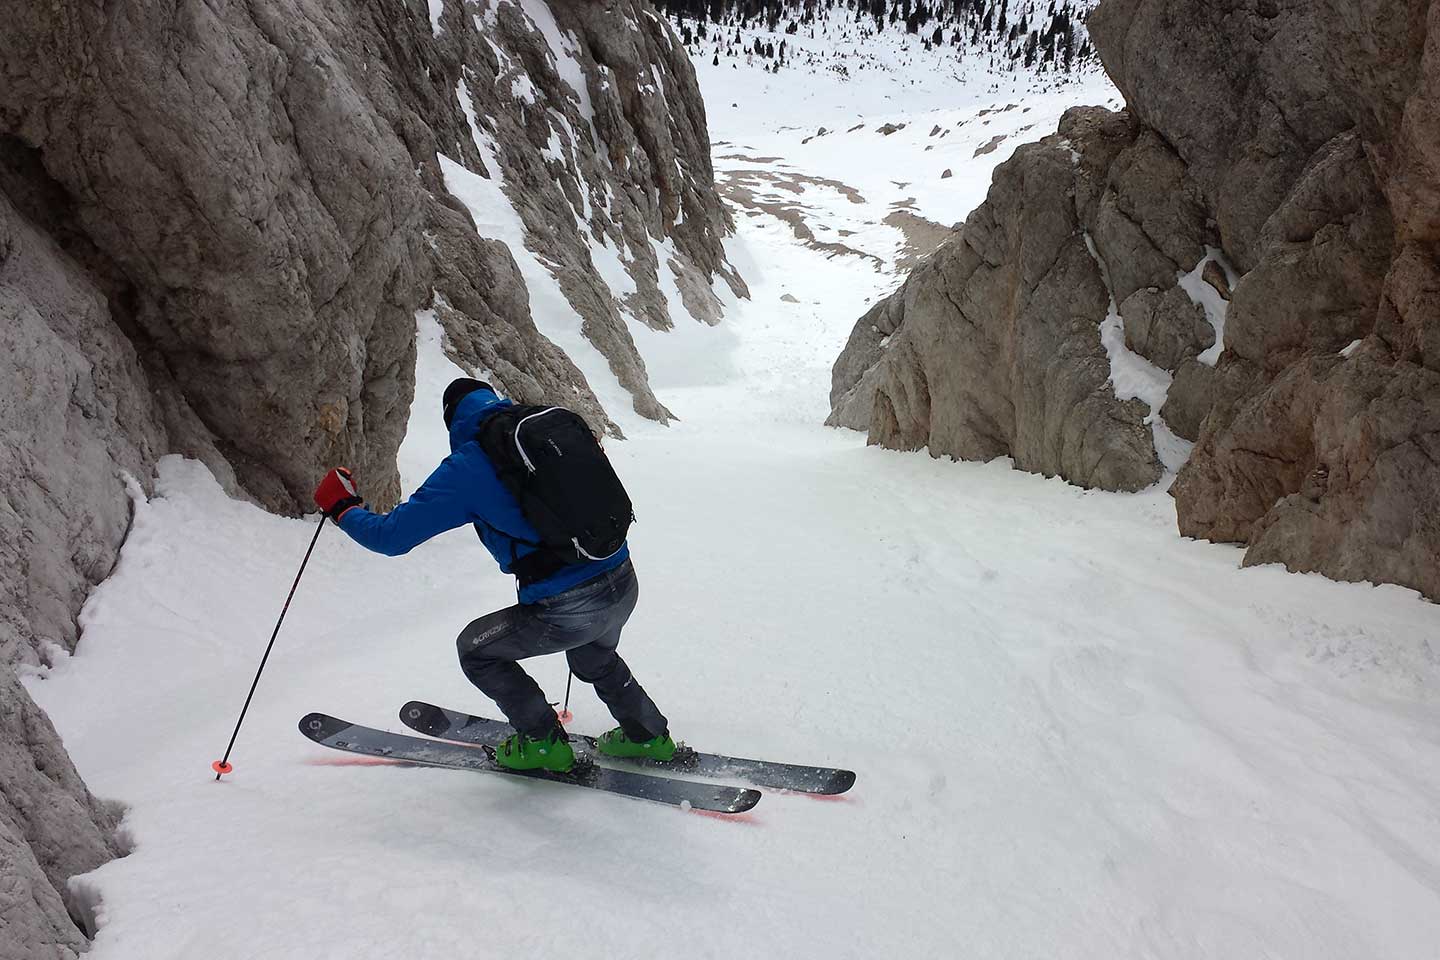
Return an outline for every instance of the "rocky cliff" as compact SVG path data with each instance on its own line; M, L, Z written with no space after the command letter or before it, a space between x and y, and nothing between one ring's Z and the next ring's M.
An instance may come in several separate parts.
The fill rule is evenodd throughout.
M618 432L575 364L540 328L574 320L646 417L665 419L628 330L626 316L655 328L720 318L711 282L718 274L743 293L719 246L731 226L713 188L704 113L692 70L672 30L641 0L428 0L268 0L34 4L3 0L0 83L0 469L7 500L0 528L0 958L69 957L83 947L86 912L64 881L120 851L115 812L89 795L10 665L35 665L77 643L75 615L89 588L109 573L129 522L130 492L145 487L157 456L174 451L203 459L231 491L284 511L304 507L316 475L337 461L354 466L370 499L382 505L399 494L395 459L413 392L417 310L434 309L455 359L525 401L561 400L585 413L597 428ZM536 283L555 287L550 317L531 314ZM486 187L485 204L455 194L478 182Z
M1247 562L1276 562L1341 578L1395 581L1440 599L1440 81L1440 5L1427 2L1295 3L1207 4L1194 9L1198 29L1183 43L1165 28L1175 4L1109 0L1091 20L1112 76L1141 121L1163 132L1206 199L1224 248L1243 275L1235 288L1220 363L1211 371L1194 371L1172 402L1199 426L1196 450L1173 488L1182 534L1248 544Z
M1146 245L1151 260L1126 260L1139 247L1133 220L1117 212L1125 205L1165 193L1163 184L1108 179L1109 164L1123 151L1136 148L1137 128L1124 118L1093 109L1068 113L1057 136L1019 149L996 173L990 196L940 249L912 273L901 289L862 317L835 369L832 422L868 430L873 442L900 449L929 448L932 454L984 460L1010 455L1020 468L1107 489L1137 490L1158 480L1161 470L1144 401L1119 397L1110 385L1111 365L1100 331L1113 300L1100 259L1126 266L1109 277L1122 304L1156 278L1173 281L1175 264ZM1166 203L1150 214L1180 218L1188 211ZM1198 260L1204 250L1194 242L1176 255Z
M1277 0L1104 0L1089 21L1097 51L1128 102L1128 111L1072 110L1056 135L1021 150L998 170L988 200L903 289L862 318L835 369L832 422L869 430L873 442L969 458L1014 457L1016 466L1107 489L1134 489L1160 478L1160 459L1180 467L1172 489L1182 534L1247 545L1246 563L1275 562L1340 578L1397 582L1440 599L1440 79L1440 4L1386 0L1364 6Z

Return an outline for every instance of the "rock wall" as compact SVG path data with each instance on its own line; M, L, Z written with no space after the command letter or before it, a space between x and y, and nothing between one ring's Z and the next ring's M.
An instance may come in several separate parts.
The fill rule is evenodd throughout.
M1092 486L1129 490L1159 478L1136 435L1134 416L1115 416L1119 367L1141 357L1168 393L1151 404L1149 420L1162 444L1171 431L1195 446L1172 487L1182 534L1247 545L1246 563L1275 562L1340 578L1397 582L1440 597L1440 167L1440 5L1414 0L1382 0L1365 6L1278 0L1104 0L1090 19L1091 38L1128 105L1125 114L1072 110L1055 136L1021 150L998 170L988 200L901 291L863 317L835 369L832 422L868 430L874 442L972 458L1012 455L1018 466ZM1080 450L1126 450L1124 475L1094 470ZM1131 357L1112 344L1108 387L1094 347L1109 328ZM1021 426L1027 418L1060 439L1037 453ZM1090 271L1072 251L1087 237L1098 260ZM1038 357L1018 349L1038 337L1051 341ZM987 289L991 273L1013 278L1002 290ZM1111 309L1101 308L1097 274L1109 289ZM1074 408L1047 406L1058 389ZM1067 318L1075 325L1068 340L1054 335Z
M82 874L126 851L116 832L121 810L96 801L79 778L46 715L36 707L9 667L0 667L0 834L0 960L67 960L85 949L87 935L93 933L92 904L66 884L70 877Z
M0 366L0 484L0 842L0 958L71 957L84 946L87 908L69 893L65 880L120 852L116 811L89 796L50 726L14 675L78 643L75 616L90 587L108 575L129 525L131 493L148 485L155 459L172 451L203 459L229 491L285 512L305 508L316 476L335 462L354 467L369 500L383 506L399 494L395 457L413 395L416 311L434 308L454 358L523 401L563 400L601 429L618 432L576 365L538 329L517 257L541 260L642 414L664 420L626 326L625 314L655 327L720 318L711 280L719 273L740 293L719 244L731 226L713 189L703 106L679 42L642 0L595 4L578 0L256 0L45 4L0 0ZM451 193L440 156L504 188L494 213L522 224L510 246L495 240L469 206ZM615 258L596 265L588 249L603 236Z
M4 509L0 511L0 838L0 960L70 957L85 944L83 912L64 884L69 876L89 870L120 852L114 832L119 813L98 803L79 780L49 722L17 680L11 664L37 665L53 646L72 649L77 638L74 617L89 587L107 576L129 522L129 504L118 472L141 473L168 443L167 417L183 430L184 407L171 390L151 383L138 362L134 348L112 320L104 295L82 268L0 194L0 383L0 477L4 477ZM5 194L21 195L6 182Z
M1173 314L1153 293L1203 256L1202 226L1183 188L1174 181L1164 146L1143 135L1134 119L1095 108L1067 112L1056 135L1023 147L997 168L987 200L900 288L861 319L835 368L830 424L868 430L872 442L898 449L928 448L932 455L982 460L1009 455L1018 468L1109 490L1138 490L1155 482L1163 473L1144 401L1118 398L1110 384L1111 364L1100 330L1116 301L1122 313L1146 314L1153 330L1150 340L1177 354L1195 356L1203 343L1162 335ZM1173 311L1186 333L1195 327L1192 303ZM1150 239L1172 229L1178 233L1162 247Z
M677 321L719 322L722 306L710 287L714 276L722 276L737 295L747 294L742 279L726 264L720 240L734 228L715 191L703 107L691 62L671 27L644 2L522 4L489 0L484 4L447 2L433 41L446 64L445 81L474 123L438 145L481 175L498 176L530 238L528 248L539 252L582 321L585 336L600 350L641 416L664 421L671 416L649 389L644 366L626 324L626 315L654 329L667 330ZM673 304L661 288L668 288L682 300Z
M1172 489L1182 534L1247 544L1246 563L1276 562L1342 579L1398 582L1440 599L1440 71L1440 3L1392 0L1363 5L1262 0L1195 5L1161 0L1106 0L1091 19L1092 37L1132 110L1171 144L1203 195L1225 251L1242 274L1234 289L1219 363L1210 371L1192 371L1184 393L1171 399L1198 428L1194 453ZM1182 11L1197 23L1183 38L1169 26Z

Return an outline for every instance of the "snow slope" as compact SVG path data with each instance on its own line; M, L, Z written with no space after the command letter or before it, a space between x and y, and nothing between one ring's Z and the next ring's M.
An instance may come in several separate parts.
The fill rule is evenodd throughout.
M822 216L804 213L819 242L842 243L872 256L870 268L893 272L909 227L923 229L916 218L943 229L961 222L985 197L993 170L1021 144L1054 132L1063 110L1080 104L1121 105L1118 92L1095 64L1068 74L1032 74L997 68L973 50L924 49L921 38L893 28L859 40L861 29L839 8L821 9L814 22L795 35L766 31L758 20L741 30L744 48L757 40L774 44L785 38L793 52L785 66L774 74L763 69L764 58L720 57L717 66L700 42L693 60L705 99L718 183L743 213L756 214L734 187L763 185L770 200L827 207ZM857 316L862 312L837 299L835 308ZM798 172L809 180L784 182Z
M823 429L830 364L864 304L897 283L903 231L883 223L907 188L884 189L886 157L904 182L939 109L980 127L983 94L916 109L905 131L888 138L799 140L803 103L762 116L763 87L727 88L702 72L721 157L740 150L773 161L722 161L730 190L748 168L764 171L729 252L754 292L713 329L698 323L637 339L677 425L624 419L628 442L609 445L640 513L632 540L643 597L621 649L683 737L702 748L855 768L858 785L839 801L769 793L753 813L731 822L555 786L469 773L370 766L305 742L294 724L309 709L402 730L394 711L411 696L490 713L459 673L451 640L469 620L514 599L468 531L454 531L397 560L367 554L331 528L323 532L233 757L237 772L218 785L210 775L313 526L227 499L199 464L169 458L113 573L87 604L78 654L28 682L95 791L127 802L136 852L76 881L99 905L94 960L287 958L652 957L1418 958L1437 955L1440 909L1440 609L1408 591L1239 567L1239 550L1178 539L1168 496L1091 493L994 464L953 463L866 447L861 435ZM400 463L408 487L444 454L437 397L452 373L432 318L422 314L418 393ZM993 135L954 154L955 176L915 194L918 214L956 220L1003 150L964 159ZM1066 96L1012 92L994 98L1017 137L1020 117L1054 117ZM596 732L609 723L589 689L576 688L575 727ZM530 666L554 698L564 693L564 665L553 657ZM744 96L753 125L723 120L715 98ZM797 215L816 237L855 245L856 254L806 244L793 227ZM844 94L817 90L839 115Z

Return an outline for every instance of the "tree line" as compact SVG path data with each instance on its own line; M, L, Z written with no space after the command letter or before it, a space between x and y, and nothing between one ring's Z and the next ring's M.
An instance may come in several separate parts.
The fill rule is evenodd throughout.
M985 50L1024 69L1068 72L1093 57L1090 45L1082 30L1077 0L900 0L654 0L659 8L677 24L687 48L706 41L718 41L717 60L721 50L732 56L738 52L775 59L777 68L786 58L785 42L759 41L747 45L739 35L747 29L794 35L813 26L818 14L833 22L837 16L847 17L867 32L900 31L914 35L926 49L949 47Z

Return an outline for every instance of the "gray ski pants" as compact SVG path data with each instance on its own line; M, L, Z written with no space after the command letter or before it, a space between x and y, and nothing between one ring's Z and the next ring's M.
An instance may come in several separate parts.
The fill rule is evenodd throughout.
M475 686L496 702L513 727L531 737L545 737L557 723L555 713L538 684L515 662L533 656L565 652L574 677L591 684L631 740L642 740L668 732L668 722L616 652L622 630L638 601L638 585L632 565L628 560L619 567L563 593L531 603L512 606L472 621L461 633L456 642L462 670Z

